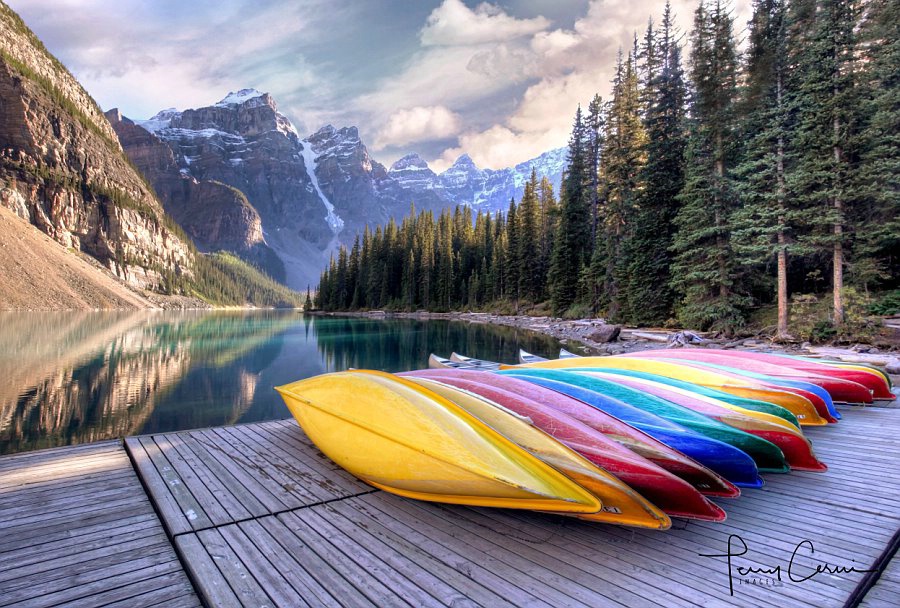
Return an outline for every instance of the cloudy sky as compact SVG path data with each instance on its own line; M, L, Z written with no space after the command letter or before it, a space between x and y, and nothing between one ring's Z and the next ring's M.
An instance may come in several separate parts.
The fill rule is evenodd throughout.
M629 47L634 31L643 32L650 17L658 22L664 3L645 0L500 0L496 4L463 0L73 0L6 0L84 85L105 110L116 106L132 118L146 118L167 107L188 108L212 104L233 90L250 87L269 92L303 135L327 124L357 126L374 157L387 164L409 152L419 152L437 171L446 167L462 152L468 152L480 167L506 167L565 144L576 105L587 102L596 91L606 96L619 46ZM672 0L681 31L688 29L697 0ZM742 32L749 15L749 0L735 0L736 28Z

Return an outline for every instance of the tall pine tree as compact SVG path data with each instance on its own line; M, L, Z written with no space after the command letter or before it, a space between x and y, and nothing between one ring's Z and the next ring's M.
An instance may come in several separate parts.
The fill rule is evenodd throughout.
M680 208L676 218L676 232L673 239L674 262L672 266L672 286L678 296L677 309L679 320L685 325L701 329L713 328L730 331L742 323L741 305L743 300L735 289L737 271L730 243L730 219L737 200L731 174L735 161L736 146L734 105L737 97L737 55L729 7L721 0L717 0L711 7L702 2L695 14L690 60L691 92L689 135L686 151L685 183L678 197Z

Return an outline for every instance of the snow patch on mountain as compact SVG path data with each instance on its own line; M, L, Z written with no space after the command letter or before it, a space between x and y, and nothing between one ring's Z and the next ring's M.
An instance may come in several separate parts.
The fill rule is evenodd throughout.
M254 99L261 97L265 94L253 88L247 88L234 92L228 92L230 94L214 105L218 107L226 107L232 105L240 105L252 99Z
M316 175L316 155L311 143L307 140L301 142L301 148L300 152L303 159L307 174L313 187L326 208L326 221L335 235L339 233L343 228L344 224L343 220L335 213L335 207L324 194L319 184L318 178Z
M181 113L175 108L169 108L159 112L148 120L134 120L133 122L151 133L156 133L161 130L168 128L173 118L179 115Z

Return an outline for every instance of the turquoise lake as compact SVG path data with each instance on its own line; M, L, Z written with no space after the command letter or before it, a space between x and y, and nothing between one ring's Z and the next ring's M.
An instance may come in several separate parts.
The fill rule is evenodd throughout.
M484 359L515 362L519 347L542 356L555 356L561 344L554 339L525 330L454 321L379 320L306 316L294 311L134 311L124 312L0 313L0 455L134 435L286 418L291 416L273 387L317 374L351 368L368 368L394 372L426 367L430 352L447 356L453 351Z

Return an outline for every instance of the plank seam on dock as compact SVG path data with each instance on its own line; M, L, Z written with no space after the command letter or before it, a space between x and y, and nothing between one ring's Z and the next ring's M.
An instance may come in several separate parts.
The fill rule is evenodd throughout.
M314 507L342 501L382 491L378 489L373 489L367 491L345 496L338 497L304 505L287 508L256 516L247 517L209 526L176 533L171 535L172 539L185 535L198 533L203 531L212 530L232 525L255 521L266 518L294 512Z
M127 441L121 440L121 444L144 492L156 516L160 522L164 533L167 537L182 570L187 577L197 597L203 606L209 606L204 588L195 577L194 572L189 566L187 558L182 552L181 548L172 535L169 527L169 523L159 508L154 494L150 489Z
M844 608L857 608L866 598L869 593L875 586L884 571L888 566L897 553L900 548L900 529L898 529L882 553L873 564L869 571L857 585L845 603Z
M169 522L160 509L157 503L156 498L146 482L142 469L138 465L132 453L128 442L123 442L126 454L157 516L163 524L167 536L174 546L174 541L177 537L215 529L226 526L254 521L268 517L282 515L287 513L371 494L382 491L376 488L361 492L318 501L313 503L286 508L259 515L253 516L180 532L173 532L170 528Z

